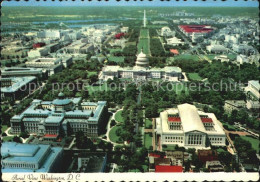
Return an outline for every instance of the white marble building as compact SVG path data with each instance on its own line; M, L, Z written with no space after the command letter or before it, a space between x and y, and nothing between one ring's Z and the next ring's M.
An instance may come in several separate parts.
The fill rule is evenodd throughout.
M205 113L201 111L198 111L194 105L186 104L181 104L176 108L172 108L164 111L160 113L160 117L156 121L156 126L157 128L156 133L157 137L156 137L158 145L173 145L171 144L182 146L188 148L206 148L210 146L210 145L215 146L225 146L226 136L221 123L217 119L213 113Z

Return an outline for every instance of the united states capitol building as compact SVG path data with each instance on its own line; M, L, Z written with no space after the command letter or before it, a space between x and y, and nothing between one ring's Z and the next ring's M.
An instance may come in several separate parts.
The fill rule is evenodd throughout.
M167 66L163 68L150 68L149 65L149 60L146 54L144 54L142 50L137 56L136 65L133 67L108 66L103 67L103 68L99 75L99 80L107 81L109 79L119 78L130 79L138 80L157 79L161 79L167 81L179 81L182 77L182 72L181 68L172 66Z
M98 136L99 133L104 123L103 123L106 117L107 111L107 105L106 101L90 102L82 102L82 98L73 98L69 99L65 97L63 93L59 93L58 98L52 101L33 100L30 106L23 112L19 115L13 116L10 121L11 123L11 132L17 134L23 131L25 131L31 134L35 134L43 137L47 140L57 139L58 135L69 135L74 134L79 131L83 131L87 136Z
M194 105L186 104L182 104L177 106L177 108L172 108L164 111L160 113L160 117L156 121L156 129L157 127L156 136L157 142L160 146L165 145L172 145L172 144L181 146L189 148L207 148L210 146L225 146L226 136L221 123L217 119L213 113L206 113L198 110Z

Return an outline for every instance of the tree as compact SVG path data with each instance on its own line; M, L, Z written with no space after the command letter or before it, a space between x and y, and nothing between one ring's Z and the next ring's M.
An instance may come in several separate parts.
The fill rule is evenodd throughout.
M89 78L90 84L92 84L98 81L97 75L90 75Z
M111 127L112 127L116 125L116 123L114 119L112 121L111 119L110 126Z
M24 138L24 139L29 137L29 136L28 132L21 132L19 136L20 137Z
M13 142L20 143L22 143L22 139L21 141L20 137L16 136L13 137Z
M145 108L145 115L147 118L151 118L159 116L158 115L158 106L155 104L153 104Z

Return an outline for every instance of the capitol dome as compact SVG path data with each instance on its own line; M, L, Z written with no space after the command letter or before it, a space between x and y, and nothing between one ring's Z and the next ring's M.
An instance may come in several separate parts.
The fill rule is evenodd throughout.
M144 67L148 67L149 65L149 60L146 54L143 53L143 50L141 50L141 52L137 55L136 66Z

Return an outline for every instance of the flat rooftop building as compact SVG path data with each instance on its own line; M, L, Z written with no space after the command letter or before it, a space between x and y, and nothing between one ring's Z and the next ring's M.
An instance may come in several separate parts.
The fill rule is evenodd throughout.
M13 173L22 172L20 173L29 172L40 172L44 173L49 172L59 172L60 165L62 158L63 153L63 149L59 147L52 147L49 145L39 145L27 144L23 144L12 142L4 142L1 147L1 151L2 161L1 159L2 171L4 173Z
M3 78L12 77L18 77L33 76L38 77L36 78L41 79L43 76L43 72L42 68L32 68L16 67L6 67L1 70L1 75Z
M76 171L77 172L93 173L104 172L105 170L106 165L107 161L107 154L102 152L103 153L83 153L79 154L78 159L78 167Z
M36 68L40 68L45 69L48 73L49 76L53 74L55 74L59 72L63 69L63 65L62 60L61 58L36 58L36 59L29 61L25 63L27 67Z
M7 100L11 101L18 100L26 96L35 89L37 88L37 81L36 77L32 76L28 77L18 77L2 78L0 79L1 81L1 99L3 100Z

